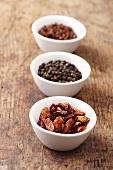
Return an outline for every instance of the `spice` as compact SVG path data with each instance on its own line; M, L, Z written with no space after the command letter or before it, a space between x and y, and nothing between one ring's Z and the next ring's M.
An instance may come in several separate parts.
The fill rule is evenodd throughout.
M40 29L38 33L43 36L49 38L57 40L68 40L77 38L77 36L74 31L73 31L71 27L63 25L64 24L53 23L55 24L53 24L46 26L46 25Z
M64 61L58 60L54 61L50 61L47 63L43 63L39 66L38 73L39 76L47 80L61 83L72 82L79 80L82 78L82 74L77 68L75 65L70 63L63 60Z
M83 131L87 128L87 125L90 120L86 115L86 113L82 111L77 109L78 108L72 108L70 104L68 103L62 103L54 104L54 103L48 108L46 107L42 109L42 111L39 118L38 125L47 130L58 133L68 134L79 133Z

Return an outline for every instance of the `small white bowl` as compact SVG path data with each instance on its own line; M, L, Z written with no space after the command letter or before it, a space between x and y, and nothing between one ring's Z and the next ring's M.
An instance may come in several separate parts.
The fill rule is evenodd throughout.
M29 115L31 124L37 136L42 143L47 147L54 150L63 151L67 151L76 148L84 142L90 134L96 123L96 114L92 107L90 106L86 103L80 100L74 98L62 96L58 96L54 97L49 97L41 100L36 103L31 107ZM82 132L74 134L62 134L49 131L44 129L37 124L41 112L44 107L48 107L49 108L53 103L55 104L60 103L58 102L63 103L68 102L71 106L85 112L87 117L91 119L90 120L87 126L86 130L85 130Z
M51 16L47 16L37 19L32 25L32 31L37 44L43 52L57 51L74 52L80 44L83 38L85 37L86 33L86 29L84 25L79 21L73 18L67 16L57 15L49 15ZM48 25L54 24L55 23L62 24L71 27L76 34L77 34L77 38L70 40L56 40L48 38L45 37L39 34L38 32L43 26Z
M47 52L49 53L45 53L38 56L31 62L30 69L35 82L41 91L47 96L60 96L58 95L65 96L73 96L79 92L86 82L90 74L91 70L90 65L82 58L76 55L70 53L64 52ZM50 60L54 60L52 61L59 60L64 60L71 63L75 65L82 74L82 78L81 79L74 82L64 83L55 82L47 80L41 77L36 73L38 73L38 69L41 64L45 62L46 63L50 61Z

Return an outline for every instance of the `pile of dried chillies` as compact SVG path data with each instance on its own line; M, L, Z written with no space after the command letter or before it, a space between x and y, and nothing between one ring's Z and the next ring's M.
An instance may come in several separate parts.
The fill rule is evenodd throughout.
M59 103L57 104L52 104L49 108L49 109L46 107L42 110L39 118L38 125L45 129L53 132L67 134L71 134L78 133L83 131L87 128L87 124L90 120L83 111L80 110L76 108L72 108L70 104L68 103Z

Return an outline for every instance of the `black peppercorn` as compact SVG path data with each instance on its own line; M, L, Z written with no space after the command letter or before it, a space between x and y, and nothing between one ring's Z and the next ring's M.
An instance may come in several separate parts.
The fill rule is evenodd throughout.
M47 63L43 63L39 66L38 73L39 76L50 81L58 82L60 83L73 82L78 80L82 78L82 73L78 70L76 66L70 63L63 60L64 61L57 60L55 61L50 61Z

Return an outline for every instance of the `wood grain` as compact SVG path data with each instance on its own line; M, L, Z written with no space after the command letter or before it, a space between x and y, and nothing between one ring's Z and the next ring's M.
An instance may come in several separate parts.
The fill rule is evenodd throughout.
M113 91L113 34L113 0L99 0L82 0L78 1L72 0L46 0L31 0L27 1L21 0L0 0L0 81L0 93L1 97L0 118L0 170L109 170L113 170ZM97 124L88 139L78 148L72 151L66 152L57 152L49 149L42 145L34 133L29 120L29 111L31 106L37 101L46 97L36 86L31 75L29 67L32 60L38 55L42 53L42 52L35 43L31 30L31 26L34 20L40 17L53 14L60 14L73 17L81 21L87 27L87 34L80 47L75 52L75 54L79 55L88 61L92 70L91 75L87 83L79 93L75 97L84 101L91 105L97 113Z

